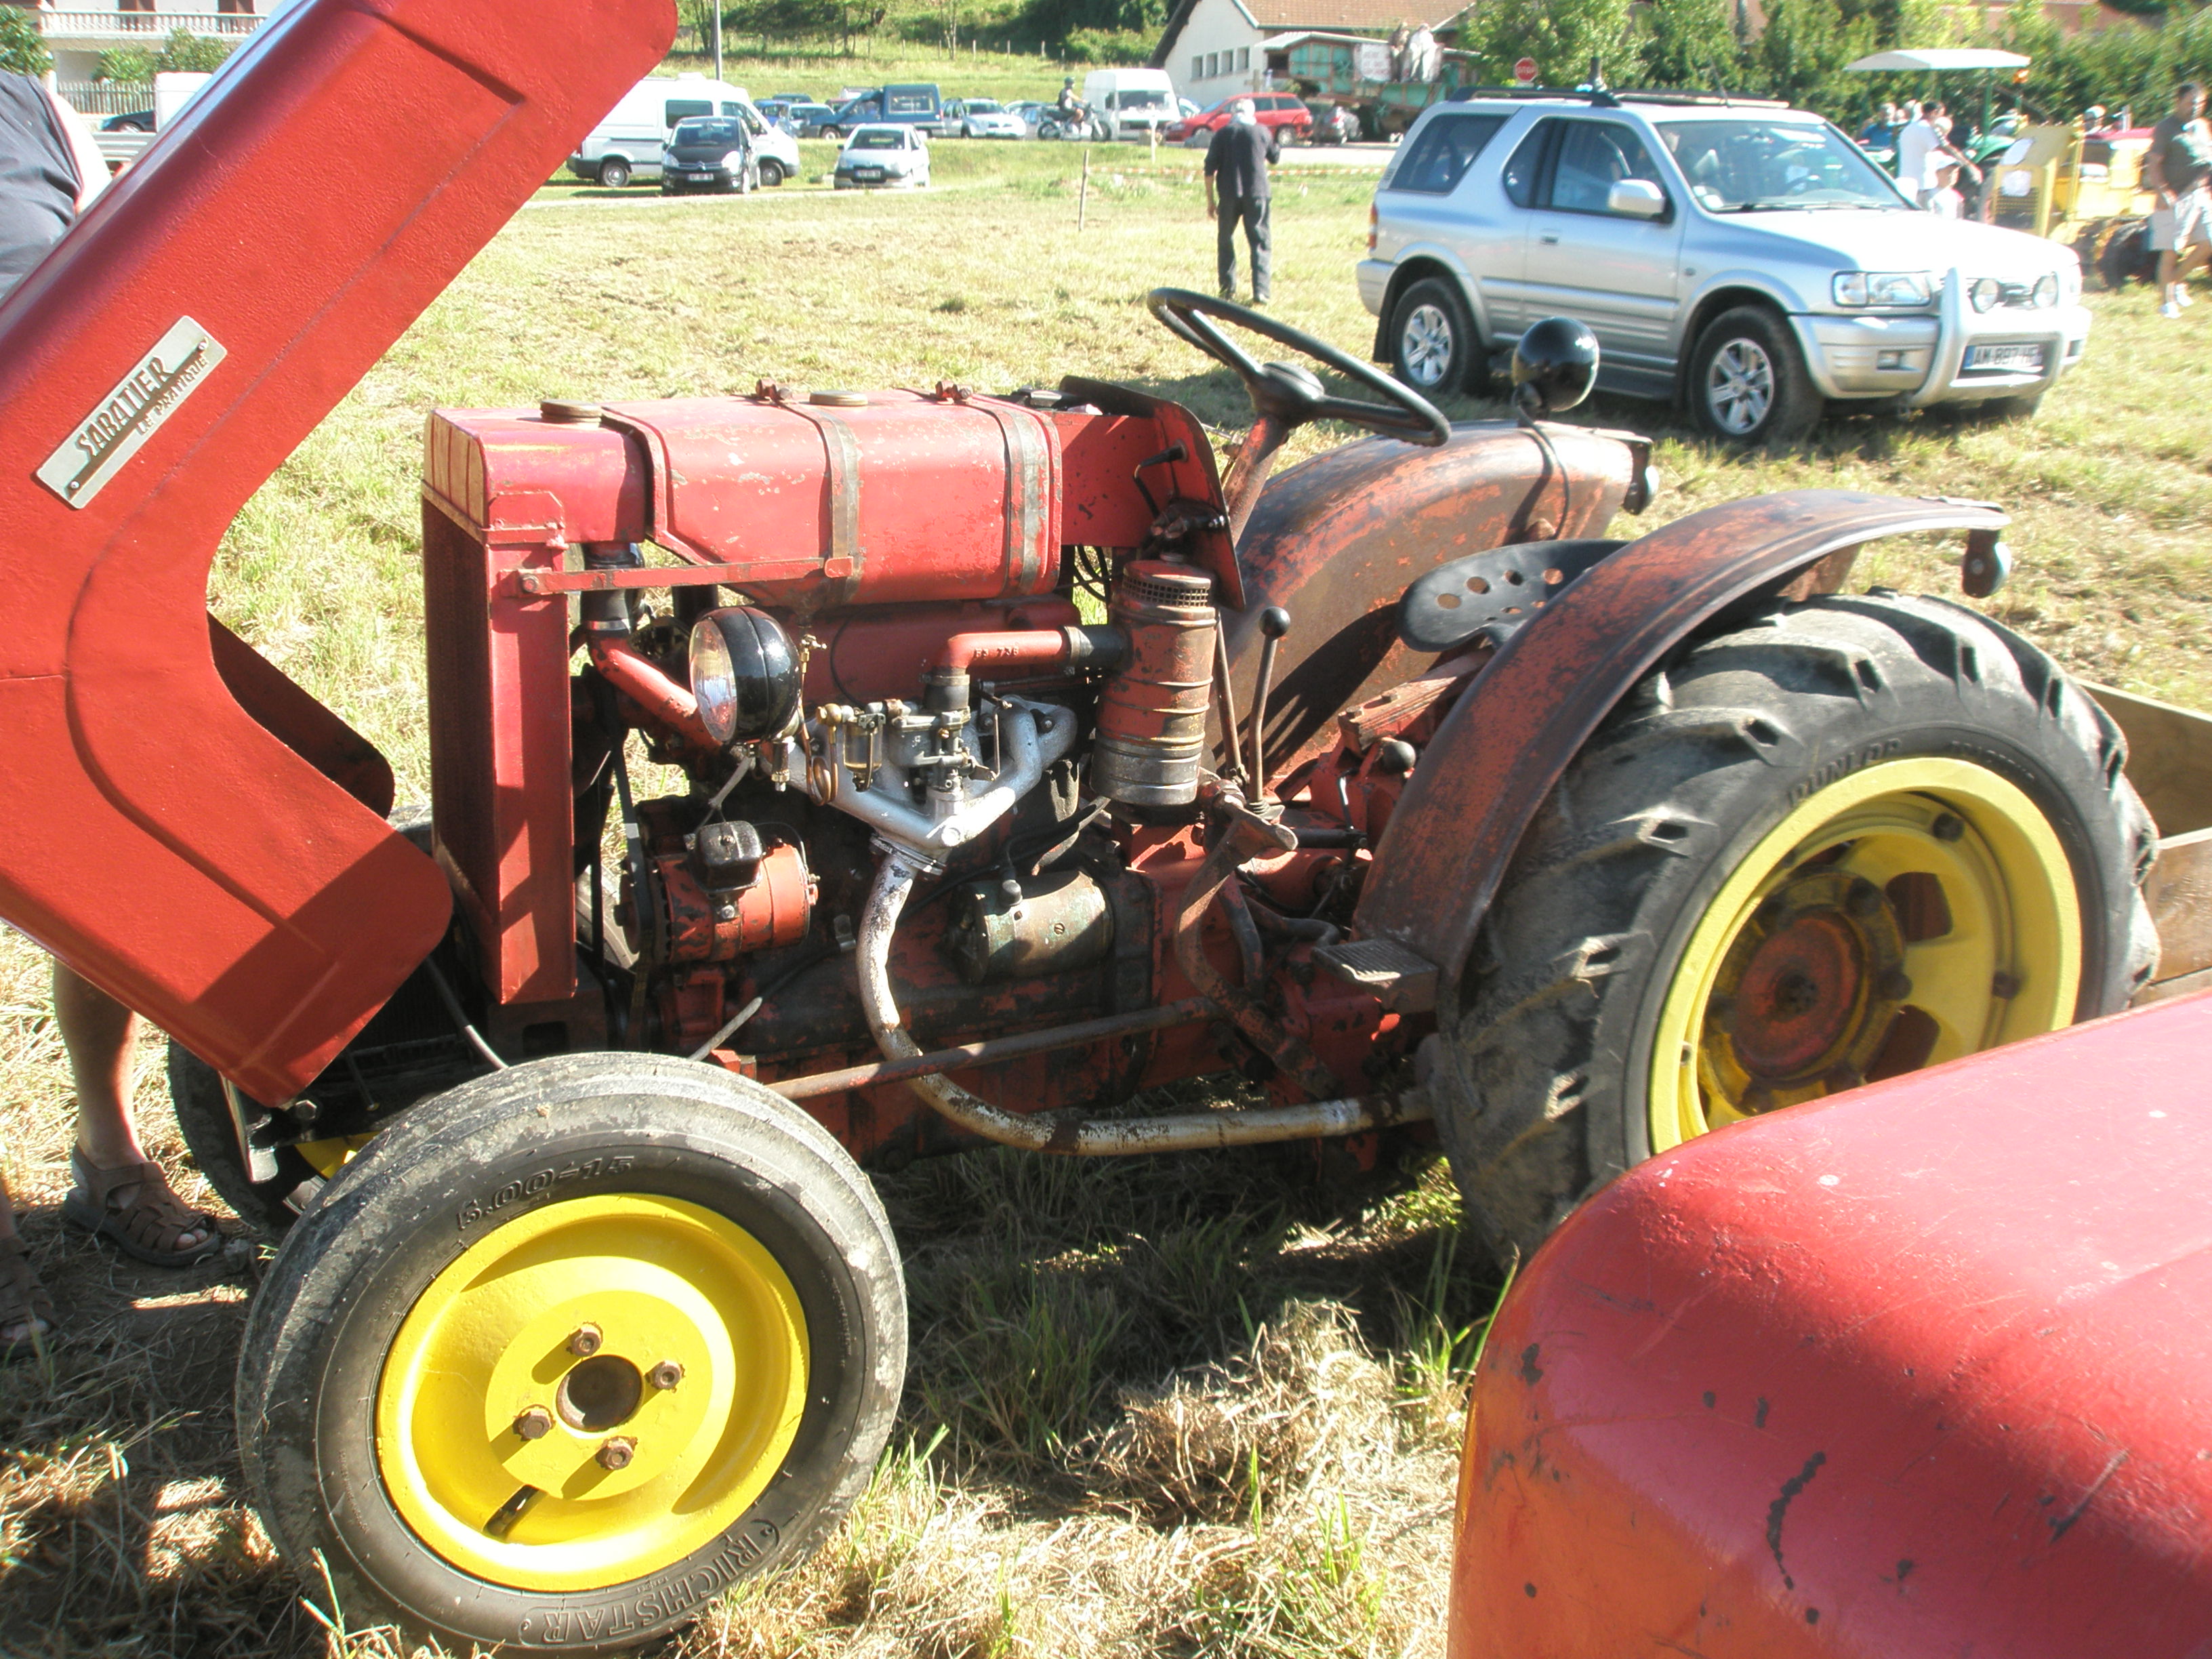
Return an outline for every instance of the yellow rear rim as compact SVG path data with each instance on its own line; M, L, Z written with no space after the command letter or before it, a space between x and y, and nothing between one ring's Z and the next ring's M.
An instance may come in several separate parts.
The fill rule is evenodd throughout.
M1664 998L1652 1051L1649 1107L1650 1149L1656 1153L1730 1121L2060 1027L2073 1018L2081 969L2079 896L2063 849L2043 814L2021 789L1978 765L1948 758L1885 762L1827 785L1798 805L1733 872L1695 927Z
M687 1201L636 1194L580 1198L544 1206L496 1228L437 1275L405 1317L386 1358L374 1403L378 1468L391 1499L420 1540L453 1567L506 1587L585 1591L634 1581L681 1561L732 1526L774 1477L795 1438L805 1402L809 1356L802 1310L789 1279L764 1248L730 1220Z

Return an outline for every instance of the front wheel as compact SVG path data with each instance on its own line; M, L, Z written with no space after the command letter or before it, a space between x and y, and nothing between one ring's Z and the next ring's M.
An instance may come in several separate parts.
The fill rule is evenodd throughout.
M823 1128L763 1087L702 1065L631 1054L538 1060L465 1085L415 1109L348 1166L288 1237L253 1306L237 1391L241 1455L254 1501L284 1557L335 1596L348 1619L481 1644L590 1654L628 1648L684 1623L724 1589L809 1553L861 1492L890 1428L905 1366L904 1294L896 1242L868 1182Z
M1939 600L1879 593L1790 605L1706 642L1643 682L1576 758L1529 828L1462 976L1467 997L1423 1054L1461 1190L1499 1248L1530 1250L1594 1184L1707 1130L2124 1008L2153 969L2157 941L2139 888L2154 857L2155 830L2122 771L2123 742L2109 718L2041 652L1982 617Z
M1802 437L1820 420L1824 403L1806 370L1796 342L1780 317L1761 307L1747 306L1726 312L1705 328L1692 356L1688 388L1693 415L1715 436L1753 444L1788 443Z
M774 158L763 158L759 164L758 185L764 188L775 188L783 184L787 176L783 165Z
M1448 280L1429 277L1410 285L1394 307L1389 337L1397 377L1425 395L1447 396L1468 389L1479 350L1474 328L1463 300Z
M629 161L621 155L611 155L604 159L599 167L599 182L604 187L618 190L627 186L632 178L632 168Z

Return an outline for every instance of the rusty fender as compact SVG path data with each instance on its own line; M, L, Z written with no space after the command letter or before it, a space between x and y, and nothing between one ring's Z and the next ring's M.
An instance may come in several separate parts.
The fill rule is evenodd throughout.
M1990 505L1939 498L1904 499L1837 489L1772 494L1691 514L1620 549L1565 588L1521 629L1453 709L1418 766L1382 840L1353 922L1357 937L1397 940L1439 968L1437 1009L1458 1007L1459 975L1478 927L1529 822L1588 738L1639 678L1722 609L1824 559L1881 537L1949 529L1977 532L1976 544L1993 540L2008 517Z
M1456 424L1446 446L1427 449L1380 437L1352 442L1292 467L1270 481L1237 547L1246 602L1240 613L1224 616L1232 684L1249 696L1261 641L1257 614L1269 605L1288 610L1293 626L1281 644L1267 714L1266 753L1278 775L1316 737L1330 735L1337 712L1419 673L1428 659L1398 643L1395 631L1397 603L1407 586L1442 562L1511 543L1600 535L1639 483L1648 447L1586 428L1547 425L1548 447L1509 422Z

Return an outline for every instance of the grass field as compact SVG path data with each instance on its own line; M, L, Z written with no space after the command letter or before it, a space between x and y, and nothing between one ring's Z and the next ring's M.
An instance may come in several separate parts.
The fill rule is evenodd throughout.
M896 1451L852 1522L814 1565L739 1594L682 1645L684 1655L1374 1656L1438 1653L1459 1389L1495 1285L1457 1231L1455 1202L1434 1165L1353 1188L1307 1157L1255 1155L1093 1168L992 1155L921 1167L884 1184L909 1261L915 1362ZM1156 283L1211 289L1211 240L1188 157L1097 149L1079 236L1079 149L939 143L937 188L911 196L844 196L802 182L750 199L684 201L549 186L255 497L227 541L212 599L230 624L386 747L410 799L426 793L415 477L426 407L747 391L764 374L796 385L1016 386L1076 373L1133 380L1186 400L1225 434L1242 426L1242 394L1149 319L1141 296ZM68 1317L52 1364L0 1372L0 1651L13 1656L294 1656L321 1651L325 1630L241 1505L228 1424L228 1375L258 1262L252 1246L181 1276L131 1267L60 1230L70 1097L37 954L10 935L0 945L0 1121L8 1181L28 1200L27 1237ZM1736 455L1696 441L1664 410L1607 401L1574 417L1655 431L1666 489L1645 523L1762 489L1819 483L1996 499L2014 510L2020 574L1991 607L2083 672L2147 692L2212 705L2206 541L2212 518L2212 305L2163 324L2142 293L2100 297L2088 361L2030 425L1991 429L1947 419L1835 421L1790 455ZM1372 339L1349 271L1364 240L1369 177L1291 167L1279 185L1277 314L1356 350ZM1860 578L1955 592L1954 550L1903 546L1862 565ZM149 1041L141 1113L186 1189Z

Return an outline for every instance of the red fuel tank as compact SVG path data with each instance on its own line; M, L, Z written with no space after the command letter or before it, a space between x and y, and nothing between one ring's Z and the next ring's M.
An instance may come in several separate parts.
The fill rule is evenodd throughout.
M1721 1131L1643 1164L1592 1198L1529 1262L1492 1328L1478 1375L1461 1485L1449 1649L1454 1659L2004 1656L2006 1659L2183 1659L2212 1651L2212 997L2194 997L2052 1035Z
M1060 449L1054 423L1035 410L1002 398L941 399L910 392L796 393L789 398L697 398L609 406L605 422L640 439L649 458L653 539L676 553L732 568L731 580L762 601L815 610L865 603L991 599L1049 592L1059 575Z

